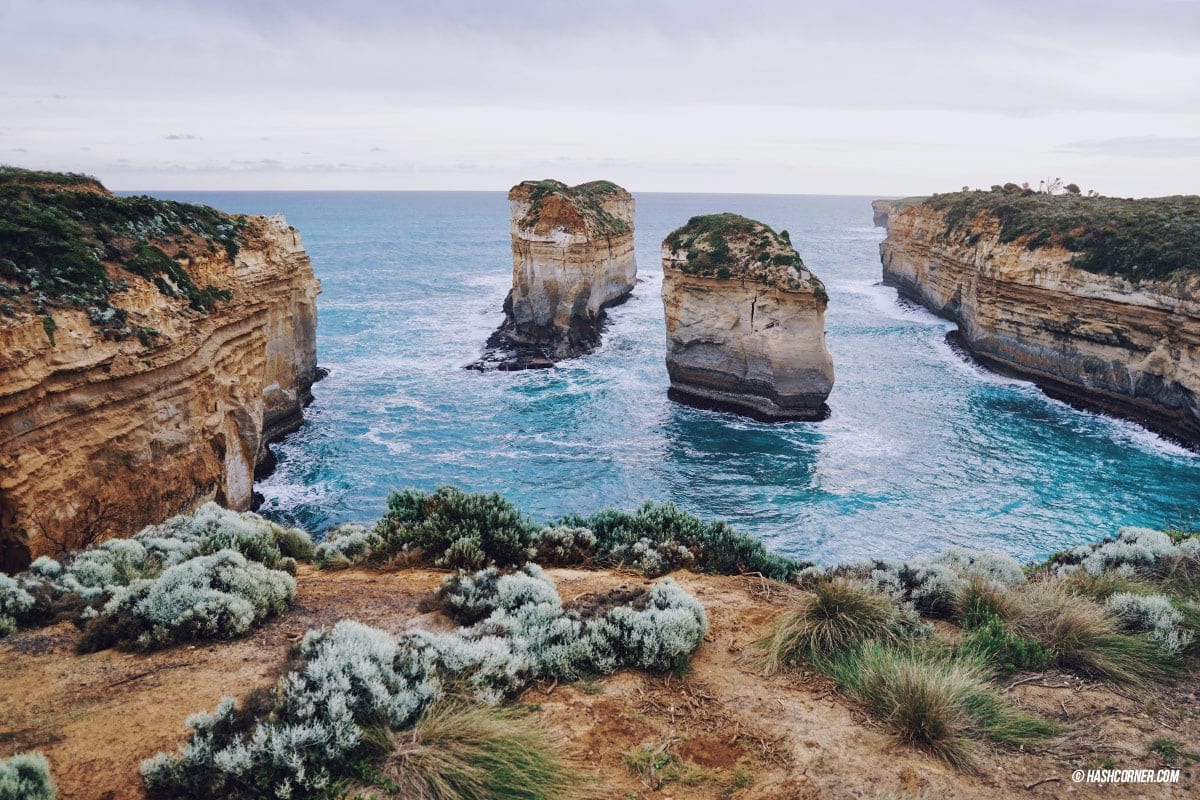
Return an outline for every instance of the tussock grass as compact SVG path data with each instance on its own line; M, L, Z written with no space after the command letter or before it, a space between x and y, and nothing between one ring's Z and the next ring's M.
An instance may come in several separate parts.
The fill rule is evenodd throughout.
M1058 733L1060 728L1052 722L1025 714L1003 699L987 682L992 670L981 659L965 657L953 658L950 653L932 648L900 648L872 642L857 650L844 651L828 658L817 658L817 666L841 684L852 698L894 731L903 741L926 751L965 771L972 771L975 745L968 736L979 734L994 741L1015 746L1033 745Z
M953 607L954 617L966 627L973 627L977 621L989 615L993 615L1003 620L1011 620L1019 614L1021 607L1020 601L1014 592L999 583L984 576L975 574L968 577L963 587L954 598Z
M509 711L449 700L428 710L411 730L399 732L383 728L368 731L369 744L384 754L370 767L364 767L359 781L347 788L346 796L385 800L574 800L585 796L574 773L549 735L533 720Z
M1131 684L1164 678L1178 673L1181 667L1178 661L1165 654L1144 635L1124 632L1118 619L1105 608L1089 598L1072 593L1063 582L1046 580L1032 585L1022 594L1023 610L1015 626L1018 633L1037 641L1053 653L1055 662L1062 667L1086 674L1107 678L1119 683Z
M765 671L769 674L806 659L831 656L860 645L868 640L896 643L915 632L916 619L899 605L894 597L878 591L866 584L845 578L836 577L816 582L811 593L800 598L795 608L781 615L769 636L759 644Z

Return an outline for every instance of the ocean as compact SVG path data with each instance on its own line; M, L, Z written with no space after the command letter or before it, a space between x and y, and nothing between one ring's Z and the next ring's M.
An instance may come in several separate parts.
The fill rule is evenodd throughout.
M390 489L454 484L470 491L499 491L538 520L613 506L631 509L648 500L669 501L704 518L722 518L780 552L827 564L867 557L902 558L930 555L951 544L1004 551L1024 561L1110 534L1123 525L1195 527L1200 498L1200 457L1127 422L1071 408L1046 397L1030 384L992 374L963 358L944 341L952 325L898 298L894 289L882 286L878 244L885 234L871 225L870 197L636 194L637 286L628 302L611 309L601 349L551 370L508 373L466 371L502 318L501 305L512 278L507 205L503 192L155 192L157 196L208 204L234 213L282 213L299 229L320 280L318 358L330 375L316 385L304 428L276 446L279 468L256 488L266 497L261 513L320 531L343 521L371 522L381 515ZM666 234L695 214L735 211L788 231L801 256L828 287L827 342L837 370L829 419L816 423L763 424L734 416L680 406L668 400L659 244Z

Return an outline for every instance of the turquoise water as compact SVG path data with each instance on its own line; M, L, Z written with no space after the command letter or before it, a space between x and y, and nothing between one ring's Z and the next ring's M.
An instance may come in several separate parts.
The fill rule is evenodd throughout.
M278 446L280 469L261 485L266 512L319 530L340 521L377 519L390 488L453 483L470 490L501 492L542 521L565 512L636 506L646 499L669 500L704 517L722 517L786 553L827 563L868 555L907 557L935 552L951 543L1002 550L1027 559L1110 533L1121 525L1192 524L1200 497L1200 459L1130 424L1078 411L1046 398L1028 384L992 375L961 359L943 341L950 324L898 301L894 290L881 286L878 244L884 233L871 225L870 198L850 197L638 194L636 236L639 282L630 301L612 310L602 350L547 371L485 374L464 370L502 318L501 304L511 279L507 201L502 193L195 193L169 195L240 212L283 213L300 229L324 289L319 301L319 361L331 374L316 386L304 429ZM676 405L667 399L658 243L691 215L732 210L789 230L799 252L829 288L828 341L838 375L826 422L768 425Z

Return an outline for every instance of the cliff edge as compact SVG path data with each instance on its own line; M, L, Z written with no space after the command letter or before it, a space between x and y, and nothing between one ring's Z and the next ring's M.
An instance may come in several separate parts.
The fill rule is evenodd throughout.
M297 428L317 374L315 346L317 282L297 232L280 217L231 216L206 207L140 197L118 198L88 177L0 168L0 479L0 569L13 571L38 555L82 546L212 500L240 510L251 505L255 469L271 461L267 443Z
M987 366L1034 381L1051 396L1131 418L1193 446L1200 446L1200 363L1200 197L1171 197L1140 200L1041 194L1015 188L945 194L891 213L881 252L884 279L936 313L959 323L962 343Z
M514 282L504 304L505 322L488 341L488 351L472 368L524 369L550 366L557 361L582 355L599 345L605 308L625 300L637 282L633 240L634 199L626 190L609 181L595 181L571 187L554 180L524 181L509 190Z
M822 282L809 271L791 244L786 231L777 233L762 223L732 213L694 217L684 226L671 233L663 242L663 295L667 333L667 363L673 399L698 405L733 411L769 421L822 419L829 414L825 403L834 383L833 363L825 344L824 313L828 299Z

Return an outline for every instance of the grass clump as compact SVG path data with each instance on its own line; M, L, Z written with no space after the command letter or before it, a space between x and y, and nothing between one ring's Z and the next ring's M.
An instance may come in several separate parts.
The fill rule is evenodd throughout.
M1088 598L1072 593L1058 581L1047 580L1034 583L1022 595L1023 610L1015 625L1017 633L1040 643L1052 656L1055 664L1084 674L1107 678L1119 683L1132 684L1169 677L1181 671L1179 661L1163 651L1145 635L1123 632L1120 620L1107 609Z
M1167 736L1158 736L1151 740L1147 747L1147 753L1160 756L1168 764L1173 764L1179 761L1186 751L1183 743L1175 738Z
M684 786L694 786L715 783L719 777L715 770L701 767L679 756L670 749L669 742L656 743L646 742L623 754L623 761L630 772L642 779L646 786L652 790L657 790L670 783L677 783ZM747 786L752 780L752 775L748 780L744 775L741 779Z
M382 726L367 732L367 745L379 755L374 759L364 759L357 767L360 775L344 789L343 796L375 800L473 800L492 797L498 800L568 800L582 796L578 774L568 765L555 741L533 720L510 711L449 700L433 704L407 731L394 731Z
M898 735L903 741L933 754L962 769L971 771L974 748L969 736L980 735L1005 744L1020 746L1041 742L1058 732L1057 726L1045 720L1024 714L1009 704L987 682L991 670L980 659L948 657L945 652L893 647L873 642L857 650L846 651L819 660L820 668L844 687L848 694Z
M894 597L878 591L866 584L838 577L817 581L810 592L799 599L794 608L781 615L768 638L761 643L764 664L767 672L775 672L789 665L833 656L856 648L869 640L893 644L913 635L917 626L916 616L897 603Z
M41 753L24 753L15 755L7 759L0 759L0 800L55 800L56 791L47 759Z

